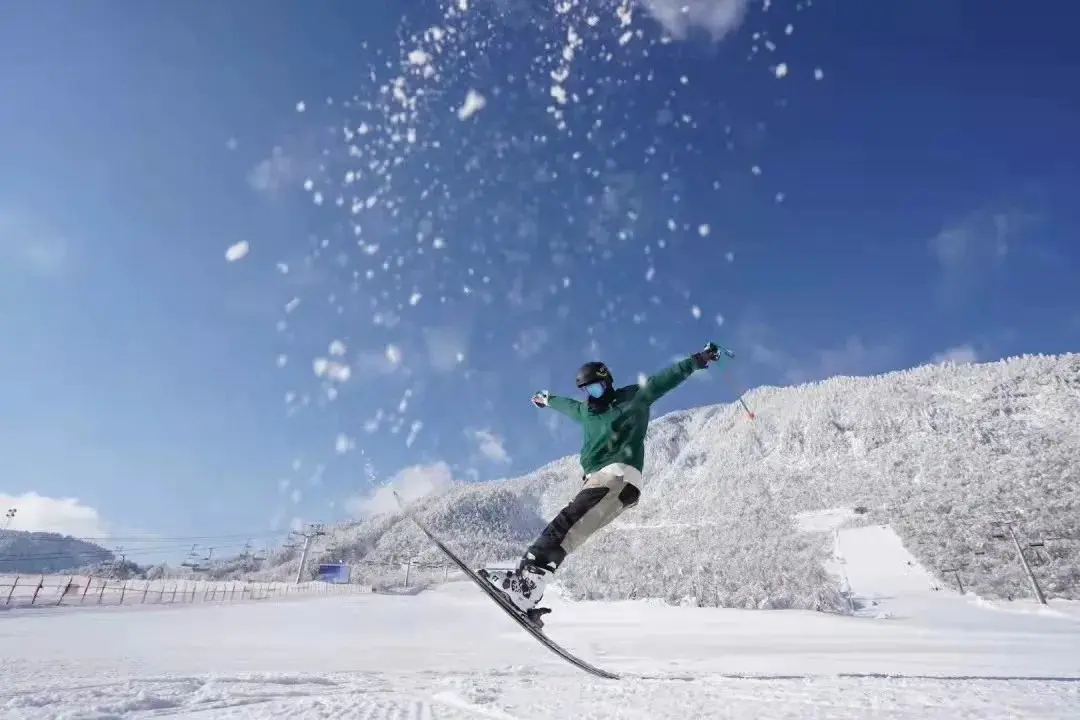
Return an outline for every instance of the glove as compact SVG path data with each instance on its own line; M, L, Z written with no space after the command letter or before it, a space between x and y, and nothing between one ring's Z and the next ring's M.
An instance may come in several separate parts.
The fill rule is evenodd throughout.
M543 390L535 393L531 399L532 403L538 408L542 408L547 407L550 394L548 390Z
M691 357L695 364L700 369L705 368L711 362L718 362L721 352L728 357L734 357L734 354L729 350L721 348L714 343L708 342L702 351L693 354Z

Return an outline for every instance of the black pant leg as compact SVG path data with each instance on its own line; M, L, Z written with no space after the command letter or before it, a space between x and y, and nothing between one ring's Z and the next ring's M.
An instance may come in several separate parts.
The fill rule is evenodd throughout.
M602 500L611 491L605 487L592 487L580 490L573 499L547 526L528 549L526 555L526 561L543 566L553 572L567 556L562 547L562 543L571 527Z

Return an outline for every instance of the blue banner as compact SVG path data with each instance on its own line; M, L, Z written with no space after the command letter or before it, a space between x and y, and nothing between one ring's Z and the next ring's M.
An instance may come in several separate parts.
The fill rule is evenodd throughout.
M342 584L347 584L350 578L351 570L350 566L341 564L321 564L318 569L318 580L329 583Z

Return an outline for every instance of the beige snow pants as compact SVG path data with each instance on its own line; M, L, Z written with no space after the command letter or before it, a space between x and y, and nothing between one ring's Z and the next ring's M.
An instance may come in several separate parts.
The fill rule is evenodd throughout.
M570 503L552 520L528 550L526 557L553 570L559 566L566 556L578 548L594 534L614 520L626 509L635 506L640 496L641 474L635 467L621 463L612 463L587 476L584 483Z

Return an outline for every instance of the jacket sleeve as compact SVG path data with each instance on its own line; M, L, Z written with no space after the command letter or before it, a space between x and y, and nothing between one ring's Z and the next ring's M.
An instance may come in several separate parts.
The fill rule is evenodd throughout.
M693 360L688 357L654 374L647 379L645 384L635 397L635 402L643 402L650 405L675 388L685 380L697 369Z
M579 424L582 420L582 402L574 399L554 395L550 395L548 399L548 406L564 414Z

